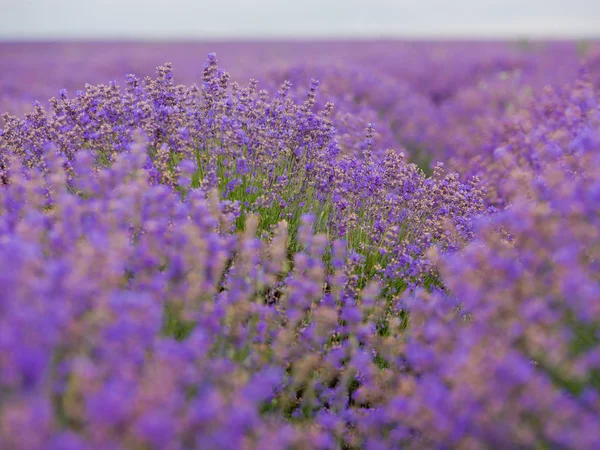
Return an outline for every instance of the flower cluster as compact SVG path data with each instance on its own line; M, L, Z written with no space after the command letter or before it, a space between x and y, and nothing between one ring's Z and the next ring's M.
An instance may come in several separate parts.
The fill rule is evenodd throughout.
M55 145L68 167L80 149L89 150L100 165L110 166L118 154L127 150L140 129L147 138L148 151L144 166L151 172L151 183L172 186L184 196L189 189L199 188L206 192L216 189L240 209L239 228L246 213L258 213L260 231L267 232L282 219L289 222L294 237L302 214L309 213L316 215L315 229L339 237L347 237L352 248L370 258L369 265L378 264L376 271L381 275L387 265L387 272L419 282L434 272L423 254L433 242L454 250L470 238L470 219L483 211L482 192L474 178L464 185L455 173L444 174L440 165L429 180L416 165L405 163L403 153L389 150L380 159L373 156L375 131L370 124L360 143L361 157L347 156L338 162L339 138L331 118L334 107L330 102L318 113L313 112L319 81L314 79L302 102L289 98L290 82L283 83L272 100L264 90L258 91L255 79L244 89L231 82L229 74L219 68L212 53L205 64L201 86L174 85L171 64L157 68L157 78L140 79L130 74L123 93L117 84L89 86L70 99L64 90L51 100L52 113L49 117L39 103L23 120L7 114L0 149L0 164L6 168L8 155L18 155L27 166L40 166L48 145ZM394 253L394 264L383 264L381 258Z

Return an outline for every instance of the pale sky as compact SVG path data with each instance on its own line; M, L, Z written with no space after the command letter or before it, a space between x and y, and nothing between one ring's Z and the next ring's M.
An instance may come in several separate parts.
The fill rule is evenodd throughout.
M311 0L96 0L0 0L0 40L45 39L162 39L310 38L399 37L525 38L550 37L600 38L600 0Z

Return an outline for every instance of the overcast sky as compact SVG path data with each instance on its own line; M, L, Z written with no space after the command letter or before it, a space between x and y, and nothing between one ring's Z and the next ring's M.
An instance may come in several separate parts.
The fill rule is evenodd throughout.
M134 38L138 39L183 38L282 38L393 37L600 37L600 0L332 0L72 0L0 0L0 39L105 39Z

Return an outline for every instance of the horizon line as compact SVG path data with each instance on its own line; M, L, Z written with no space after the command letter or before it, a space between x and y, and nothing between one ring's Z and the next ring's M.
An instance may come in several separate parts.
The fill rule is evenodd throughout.
M129 35L115 36L52 36L48 35L28 36L0 36L0 42L5 43L116 43L155 43L184 42L189 43L212 42L247 43L258 42L322 42L339 41L352 42L387 41L428 42L435 41L462 42L466 41L519 42L523 41L540 42L600 41L600 34L559 34L508 35L492 34L488 35L478 34L465 34L461 35L450 33L428 34L408 34L352 35L348 34L332 35L254 35L222 36L218 35L194 36L156 36L151 35L133 36Z

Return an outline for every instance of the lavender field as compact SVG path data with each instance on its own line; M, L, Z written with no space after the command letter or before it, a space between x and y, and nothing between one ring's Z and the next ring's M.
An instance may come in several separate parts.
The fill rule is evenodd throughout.
M0 129L0 450L355 449L600 449L600 42L333 42L107 43L0 43Z

